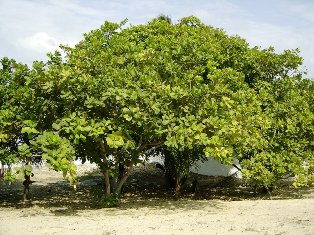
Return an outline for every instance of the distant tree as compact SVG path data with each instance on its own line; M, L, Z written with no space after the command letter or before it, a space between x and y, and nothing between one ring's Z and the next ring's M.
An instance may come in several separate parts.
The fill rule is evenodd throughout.
M160 14L157 18L157 20L162 20L166 21L170 24L172 24L172 20L170 16L164 14Z

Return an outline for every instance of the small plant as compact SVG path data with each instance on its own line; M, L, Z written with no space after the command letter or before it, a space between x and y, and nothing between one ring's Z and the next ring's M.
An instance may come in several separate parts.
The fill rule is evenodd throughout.
M115 194L112 194L108 197L104 196L101 198L100 203L102 208L107 208L118 207L120 203L120 196L121 195L113 193Z
M120 200L120 194L118 194L114 193L109 196L105 196L104 194L104 190L100 187L96 187L92 189L92 194L95 200L99 202L101 207L104 208L110 208L119 206Z

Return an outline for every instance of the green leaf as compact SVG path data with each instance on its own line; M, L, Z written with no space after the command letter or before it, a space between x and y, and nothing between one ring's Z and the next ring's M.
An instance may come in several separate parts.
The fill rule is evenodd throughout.
M123 146L124 145L124 141L123 136L121 132L113 132L112 134L108 134L108 136L106 138L107 143L109 147L114 148L118 148Z

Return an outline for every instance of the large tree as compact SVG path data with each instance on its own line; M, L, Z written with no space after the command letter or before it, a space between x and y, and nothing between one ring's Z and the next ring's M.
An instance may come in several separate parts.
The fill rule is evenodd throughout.
M296 51L287 51L277 55L272 48L265 50L250 47L246 41L237 36L228 36L221 30L207 26L194 17L183 18L176 24L172 24L160 16L145 25L125 27L125 20L119 24L106 22L99 28L84 35L84 39L73 48L63 47L64 59L59 52L52 54L46 64L36 62L33 68L20 75L27 83L17 83L12 94L20 94L19 90L24 91L22 97L17 99L16 107L23 116L9 115L10 120L20 120L19 128L12 131L6 128L7 122L0 122L0 136L3 140L2 152L8 151L8 134L12 136L21 135L27 137L27 141L12 140L18 154L43 157L57 170L61 170L72 179L75 175L75 168L72 163L73 155L83 160L87 159L97 164L105 177L105 203L110 196L119 194L123 185L135 164L141 161L142 157L157 149L170 152L180 162L178 169L185 172L190 164L203 157L211 156L223 163L231 165L233 158L238 158L242 164L244 176L252 180L256 184L269 186L282 176L289 174L296 176L298 184L308 184L313 174L313 144L311 140L313 133L313 85L311 81L302 80L298 67L302 61ZM3 62L2 70L3 78L18 77L20 70L9 71ZM9 108L10 97L1 100L1 112L13 111ZM1 93L12 86L13 82L1 79ZM6 159L9 155L5 153L1 159Z

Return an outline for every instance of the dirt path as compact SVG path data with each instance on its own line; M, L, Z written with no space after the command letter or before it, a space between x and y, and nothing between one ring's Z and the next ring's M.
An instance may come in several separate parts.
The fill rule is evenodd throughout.
M198 200L187 198L176 200L172 198L153 196L144 198L140 196L136 197L130 195L125 197L119 208L105 209L93 208L90 198L90 187L82 187L87 184L92 185L97 183L97 178L83 178L81 186L75 191L63 181L57 181L62 179L58 173L40 170L42 179L44 175L44 181L36 182L37 186L33 185L33 198L31 202L24 203L15 195L21 192L14 187L10 189L4 187L0 188L0 235L14 235L61 234L65 235L76 234L88 235L93 234L101 235L106 234L201 234L286 234L301 235L305 234L314 235L314 194L312 190L296 199L257 200L241 198L237 201L219 200L215 198L210 200Z

